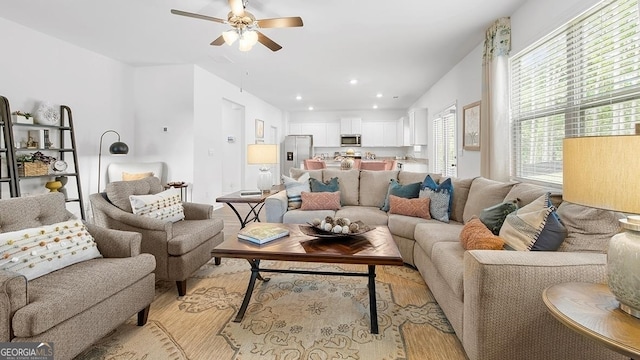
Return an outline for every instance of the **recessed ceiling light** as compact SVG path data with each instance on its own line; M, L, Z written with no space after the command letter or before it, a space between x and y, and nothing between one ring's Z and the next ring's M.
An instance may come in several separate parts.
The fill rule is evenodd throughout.
M375 105L374 103L373 108L374 109L378 109L378 105Z
M354 85L358 83L358 80L356 79L351 79L350 82L351 85Z
M377 93L376 96L378 98L382 98L383 94L382 96L382 93Z
M300 100L303 98L299 95L297 95L296 98L296 100Z
M314 110L314 107L313 106L309 106L308 109L310 111Z

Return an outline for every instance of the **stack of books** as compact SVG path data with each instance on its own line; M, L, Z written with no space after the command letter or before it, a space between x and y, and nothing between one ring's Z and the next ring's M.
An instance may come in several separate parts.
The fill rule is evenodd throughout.
M289 230L281 225L275 224L269 224L253 223L240 230L237 235L239 239L247 240L259 244L263 244L276 239L284 237L289 235Z

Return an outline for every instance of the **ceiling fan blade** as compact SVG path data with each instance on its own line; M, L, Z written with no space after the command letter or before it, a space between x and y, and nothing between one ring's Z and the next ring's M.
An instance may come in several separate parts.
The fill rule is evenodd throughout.
M257 30L258 37L258 41L267 47L274 52L280 50L282 47L266 36L262 33L258 31Z
M244 9L243 0L228 0L229 5L231 9L231 12L236 16L242 16L244 13Z
M220 23L224 23L227 21L225 20L209 16L193 13L183 11L174 9L171 9L171 13L177 15L185 16L195 18L211 21Z
M225 42L225 41L222 35L220 36L212 42L209 44L215 46L220 46L224 44Z
M280 17L282 18L263 19L257 20L259 28L272 28L293 27L299 27L303 26L303 20L299 17Z

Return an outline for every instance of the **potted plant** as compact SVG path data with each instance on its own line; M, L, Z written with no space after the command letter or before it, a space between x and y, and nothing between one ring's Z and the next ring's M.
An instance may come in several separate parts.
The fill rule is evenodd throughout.
M23 124L34 124L34 120L33 115L27 112L23 112L18 110L12 113L14 119L14 123Z

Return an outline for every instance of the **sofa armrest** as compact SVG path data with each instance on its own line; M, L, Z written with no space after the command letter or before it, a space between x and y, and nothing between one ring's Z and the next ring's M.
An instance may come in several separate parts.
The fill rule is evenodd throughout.
M486 250L470 250L464 254L464 294L463 345L470 359L515 359L519 358L536 359L619 359L619 355L576 333L566 327L550 315L542 299L542 291L550 285L567 282L583 282L602 283L606 282L606 255L596 253L495 251ZM542 347L546 351L539 351Z
M141 251L141 243L142 235L136 232L115 230L101 227L91 224L86 224L88 230L95 240L98 246L100 253L106 258L116 258L133 257L139 255Z
M9 342L13 338L12 327L12 319L15 312L26 305L28 300L27 295L27 281L25 277L14 272L0 270L0 342Z
M271 195L265 199L265 210L266 222L275 223L283 223L283 215L287 212L288 208L288 200L287 195L285 190L284 190L272 195Z
M186 220L202 220L209 219L213 218L213 207L212 205L196 203L187 202L183 202L183 206Z

